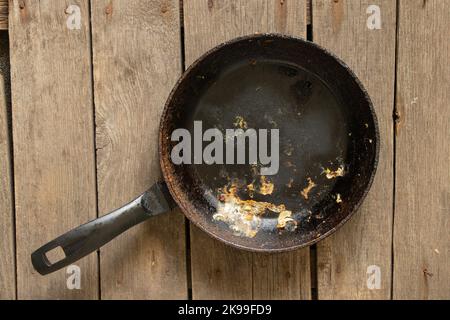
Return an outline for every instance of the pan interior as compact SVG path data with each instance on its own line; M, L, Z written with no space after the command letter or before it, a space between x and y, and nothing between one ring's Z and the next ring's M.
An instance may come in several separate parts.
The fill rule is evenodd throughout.
M297 66L279 61L260 59L232 64L219 75L216 80L200 94L195 111L186 120L185 126L194 137L193 126L194 121L202 121L203 129L216 128L225 134L228 128L255 129L279 129L279 172L273 175L260 175L262 164L193 164L188 166L188 170L216 211L221 204L218 198L236 191L235 196L242 200L251 200L272 204L279 207L283 205L297 223L320 213L318 209L324 201L332 201L336 194L332 194L336 179L327 179L326 169L335 171L345 167L348 135L344 107L321 80L312 74ZM228 217L215 216L215 221L221 221L238 235L249 236L259 232L283 232L285 228L277 228L280 208L275 210L266 209L262 212L258 212L258 220L250 216L243 219L253 219L247 223L234 214ZM268 138L269 150L272 147ZM252 206L253 201L246 204Z
M213 62L203 74L200 70L195 73L195 83L189 86L190 95L184 93L183 106L174 119L174 128L186 128L191 134L192 139L199 139L195 136L194 121L202 121L202 132L213 127L223 133L223 150L226 154L226 129L279 129L279 168L277 173L272 175L261 175L261 168L268 165L248 163L249 139L246 140L246 164L189 164L172 166L176 176L182 177L180 188L194 207L187 216L214 236L240 247L257 250L281 249L298 246L307 243L333 228L348 215L361 196L361 192L353 191L365 186L375 152L369 145L375 142L375 132L370 117L360 115L339 91L336 85L328 85L318 73L309 71L306 64L301 65L290 59L275 59L263 53L242 59L230 59L215 69ZM361 148L367 151L368 159L361 159ZM269 137L269 153L274 150ZM202 150L211 142L202 142Z

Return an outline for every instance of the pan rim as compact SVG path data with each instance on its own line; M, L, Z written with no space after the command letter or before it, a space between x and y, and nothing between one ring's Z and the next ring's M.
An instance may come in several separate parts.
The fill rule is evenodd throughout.
M318 44L299 37L277 33L259 33L237 37L221 43L214 47L208 50L199 57L184 71L175 84L167 98L159 123L159 133L158 152L161 170L163 174L163 178L167 185L171 195L183 213L185 217L196 226L211 237L225 244L245 251L267 253L273 253L286 252L308 247L326 238L334 233L350 220L360 208L372 186L377 170L379 161L380 145L380 137L378 119L371 99L366 89L360 80L349 66L335 54ZM368 104L368 108L374 125L375 145L375 152L373 161L371 165L371 173L364 188L358 200L348 214L337 224L333 228L313 239L301 244L277 248L262 248L246 246L226 240L215 234L199 222L190 217L189 210L183 200L180 199L179 193L182 192L179 187L175 187L172 182L173 180L168 173L167 165L163 156L162 145L165 143L163 135L165 120L169 107L181 83L183 83L190 72L208 56L229 45L243 41L266 39L272 39L270 38L285 39L295 41L315 48L332 58L347 71L360 90Z

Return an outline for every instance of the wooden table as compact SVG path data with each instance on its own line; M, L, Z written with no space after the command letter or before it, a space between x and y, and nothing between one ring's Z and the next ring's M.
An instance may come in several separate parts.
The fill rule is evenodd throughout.
M65 299L169 299L318 299L406 299L450 299L450 89L450 3L446 0L312 0L312 7L307 0L94 0L9 1L9 31L9 47L11 75L11 102L8 97L8 69L2 67L0 113L0 297L6 299L60 298ZM157 153L157 124L163 105L172 87L185 68L210 47L231 38L256 32L277 32L308 38L330 49L350 65L369 91L377 112L381 133L380 163L374 184L360 212L337 233L313 247L277 255L254 254L230 248L210 238L190 224L179 211L152 219L78 262L81 278L81 288L69 289L73 268L42 277L34 271L30 262L30 251L69 229L114 209L141 193L160 176ZM6 36L2 36L0 59L7 62ZM381 28L377 29L377 9L381 18ZM12 120L7 110L12 107Z

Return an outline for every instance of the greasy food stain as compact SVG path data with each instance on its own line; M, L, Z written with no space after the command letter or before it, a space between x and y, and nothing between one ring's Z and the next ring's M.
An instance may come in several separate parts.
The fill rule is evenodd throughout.
M255 184L251 183L247 185L247 187L248 195L251 197L249 198L253 198L255 189L254 186L254 185Z
M309 193L316 185L311 178L308 177L308 184L301 192L301 194L307 201Z
M259 192L263 195L271 195L274 189L274 184L267 180L265 176L261 176L260 181L260 188Z
M279 213L279 216L277 222L277 228L280 229L286 229L289 231L293 231L295 230L297 226L297 222L291 217L292 213L292 212L288 210L284 210Z
M248 125L247 127L247 122L245 120L242 116L236 116L235 119L234 126L241 129L247 129Z
M253 238L259 230L261 223L261 217L267 210L280 214L278 221L277 227L282 228L286 227L287 230L293 231L296 227L296 222L291 217L291 211L287 210L284 204L277 205L267 202L251 200L242 200L237 194L237 187L234 183L231 186L220 189L219 192L217 211L213 216L214 220L226 223L235 235Z
M290 178L288 183L285 185L289 188L293 188L292 187L294 180L293 178Z
M341 165L338 169L334 170L334 171L328 168L324 169L322 173L323 174L325 174L327 179L331 179L344 176L344 167L342 166Z

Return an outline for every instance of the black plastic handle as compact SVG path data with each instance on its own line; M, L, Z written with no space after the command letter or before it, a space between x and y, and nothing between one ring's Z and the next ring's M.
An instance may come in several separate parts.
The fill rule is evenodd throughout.
M67 266L96 250L122 233L131 227L153 216L169 211L175 207L175 203L169 193L167 187L164 183L158 182L143 194L134 200L120 208L113 211L106 215L75 228L44 245L31 254L32 263L36 271L43 275L48 274ZM66 257L56 262L51 263L45 254L58 247L61 247Z

